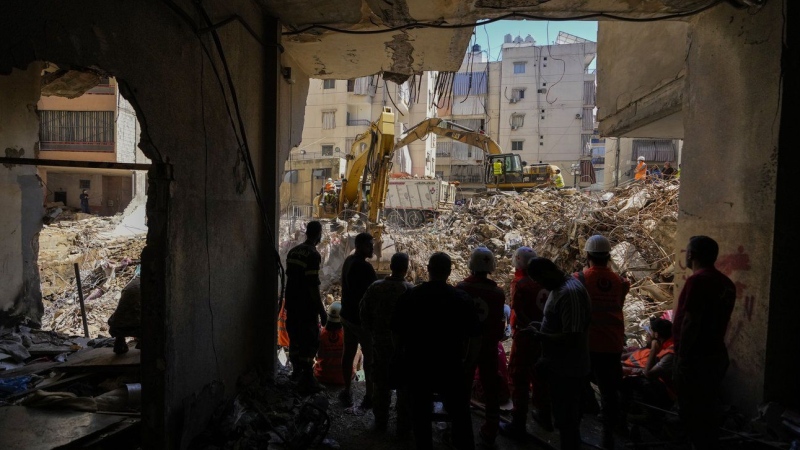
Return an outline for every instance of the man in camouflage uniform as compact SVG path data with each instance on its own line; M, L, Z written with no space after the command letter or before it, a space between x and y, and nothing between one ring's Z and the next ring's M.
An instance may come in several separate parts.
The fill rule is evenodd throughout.
M404 253L397 253L392 256L390 265L391 275L382 280L375 281L366 291L360 305L360 315L362 327L372 341L374 361L373 372L374 381L373 402L376 430L386 431L391 399L391 365L395 355L395 338L390 328L395 314L397 300L413 285L404 280L409 266L409 256ZM410 426L408 415L409 411L405 392L397 390L397 407L398 415L397 434L403 434L409 430Z

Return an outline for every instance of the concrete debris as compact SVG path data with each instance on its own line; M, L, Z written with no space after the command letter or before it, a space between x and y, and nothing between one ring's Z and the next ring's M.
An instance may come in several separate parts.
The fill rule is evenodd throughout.
M115 232L123 219L122 215L102 217L64 211L49 225L45 225L40 234L39 266L45 311L41 328L71 335L82 335L83 331L74 272L73 263L79 264L85 298L90 337L108 336L108 319L117 307L122 290L134 276L146 238L144 233L120 236Z
M419 282L427 279L426 269L427 259L435 251L444 251L451 255L454 265L450 281L454 282L468 276L467 262L471 251L478 245L486 245L497 256L497 270L493 276L508 293L514 270L512 259L515 249L524 244L535 249L540 255L552 259L567 272L579 271L584 264L583 247L587 238L595 234L602 234L610 240L614 249L614 267L632 281L633 288L628 298L625 311L629 337L635 341L643 341L644 333L640 327L653 315L672 308L674 243L677 220L678 189L676 185L644 185L636 184L603 193L584 193L573 190L537 190L515 194L490 192L471 198L462 206L420 229L388 229L388 233L396 243L397 250L409 253L412 261L412 278Z

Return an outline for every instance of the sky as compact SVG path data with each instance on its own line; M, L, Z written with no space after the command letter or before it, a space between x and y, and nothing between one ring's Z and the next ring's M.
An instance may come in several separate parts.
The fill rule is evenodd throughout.
M490 52L489 57L490 62L498 59L505 34L511 34L513 38L519 35L524 39L529 34L533 37L537 45L545 45L549 43L554 43L560 30L576 36L596 42L598 25L596 21L552 21L530 20L502 20L489 24L476 27L470 46L474 43L481 45L481 50Z

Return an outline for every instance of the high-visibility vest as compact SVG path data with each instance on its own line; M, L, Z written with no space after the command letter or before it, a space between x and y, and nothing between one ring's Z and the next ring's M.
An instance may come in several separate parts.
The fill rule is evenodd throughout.
M627 366L635 368L645 368L651 352L651 348L644 348L634 351L624 363ZM673 340L670 338L663 344L662 348L656 356L657 360L658 361L668 354L675 354L674 349Z
M337 385L344 385L344 381L342 373L342 366L344 335L344 330L341 328L334 330L330 330L323 328L320 334L320 343L317 355L314 364L314 374L317 380L321 383Z
M290 343L288 333L286 329L286 312L284 307L282 304L279 314L277 323L278 333L278 345L282 347L289 347Z
M562 174L559 173L555 175L554 183L557 188L564 188L565 185L564 182Z
M635 170L635 179L638 180L644 180L646 176L647 172L647 164L642 161L639 161Z
M575 278L581 281L588 292L591 300L592 313L589 331L589 342L590 350L596 352L621 352L624 346L624 334L625 330L623 309L623 303L630 286L629 282L615 273L610 268L594 266L574 274Z
M503 172L503 165L501 161L500 160L496 160L493 164L493 171L494 175L501 175Z

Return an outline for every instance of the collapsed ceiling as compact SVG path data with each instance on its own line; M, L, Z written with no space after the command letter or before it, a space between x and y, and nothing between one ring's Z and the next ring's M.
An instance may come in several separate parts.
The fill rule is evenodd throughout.
M472 24L479 20L503 17L510 14L525 14L543 20L554 20L579 17L588 20L613 19L613 15L635 18L651 18L686 14L720 3L725 0L360 0L258 0L268 13L280 19L284 26L283 45L305 72L316 78L346 79L383 72L388 79L401 82L413 74L426 70L455 71L459 68L473 31Z

